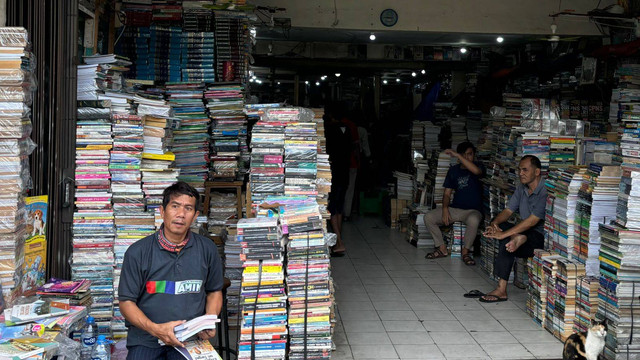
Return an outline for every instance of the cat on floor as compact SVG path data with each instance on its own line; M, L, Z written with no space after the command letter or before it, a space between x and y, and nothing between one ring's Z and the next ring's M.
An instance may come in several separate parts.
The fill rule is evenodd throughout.
M606 323L596 323L594 322L587 332L577 333L570 335L565 342L563 350L563 360L597 360L605 345L605 339L607 331Z

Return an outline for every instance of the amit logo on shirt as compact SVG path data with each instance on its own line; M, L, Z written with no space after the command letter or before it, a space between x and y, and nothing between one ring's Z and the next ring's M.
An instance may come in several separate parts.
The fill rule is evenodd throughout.
M202 280L184 280L186 281L182 281L176 282L175 290L175 294L177 295L181 294L194 293L199 293L201 288L202 282Z

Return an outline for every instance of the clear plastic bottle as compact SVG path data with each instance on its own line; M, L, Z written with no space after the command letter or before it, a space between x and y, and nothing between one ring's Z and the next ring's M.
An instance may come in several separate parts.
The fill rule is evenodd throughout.
M110 345L105 336L106 335L99 335L95 346L91 354L91 360L110 360L110 356L111 354L110 349Z
M91 360L92 351L96 343L97 329L96 325L95 320L92 316L88 316L85 324L82 329L81 336L81 343L82 347L81 354L81 360Z

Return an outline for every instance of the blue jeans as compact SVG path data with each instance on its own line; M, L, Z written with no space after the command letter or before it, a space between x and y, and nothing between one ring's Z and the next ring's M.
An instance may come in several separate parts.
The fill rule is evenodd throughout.
M157 348L151 348L139 345L140 346L136 346L128 347L128 351L127 360L184 360L184 357L171 346L164 346Z

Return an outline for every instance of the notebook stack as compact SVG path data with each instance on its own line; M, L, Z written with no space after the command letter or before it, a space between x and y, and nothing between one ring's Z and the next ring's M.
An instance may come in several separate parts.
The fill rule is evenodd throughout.
M202 99L204 90L201 84L186 83L168 84L166 88L167 99L180 123L180 127L173 132L174 136L172 149L175 156L175 167L181 170L178 179L187 182L202 194L204 193L204 184L208 177L209 137L208 129L209 125L209 119Z
M576 315L576 296L577 284L580 277L585 275L585 270L584 266L576 261L563 258L557 260L557 271L555 275L555 285L553 297L553 302L548 301L547 321L545 327L559 339L564 342L573 332L573 328ZM549 301L551 292L548 290L547 296Z
M536 249L534 252L534 256L528 262L529 278L527 300L527 312L537 324L543 325L546 318L547 306L547 289L545 269L546 260L561 257L552 252L541 249Z
M330 264L328 249L325 243L322 219L317 203L313 200L303 200L302 203L289 205L285 203L282 221L288 231L287 258L287 275L286 280L289 305L289 317L288 321L290 338L289 353L289 359L329 359L331 351L331 300L329 270Z
M243 13L235 11L214 11L215 21L216 57L216 73L218 82L224 82L237 81L246 82L247 64L246 57L250 50L250 40L248 32L249 23L247 16Z
M182 29L179 27L167 27L156 25L152 25L150 31L149 55L150 53L149 63L152 64L154 69L153 80L157 82L180 82L182 78L182 64L181 60L182 52L181 46L182 38Z
M277 218L259 218L241 219L238 223L238 239L242 244L243 248L241 256L244 269L242 277L241 300L243 316L238 347L238 359L285 359L287 343L287 297L284 286L283 247L282 232Z
M252 131L251 146L251 159L250 182L252 201L254 207L261 203L268 196L276 196L284 194L285 185L284 152L285 131L286 121L271 121L267 118L263 118L255 124Z
M211 133L212 145L210 161L211 176L212 180L235 180L240 169L239 162L242 157L246 156L247 122L243 109L244 88L239 84L221 84L219 85L210 85L205 92L206 105L212 122Z
M591 328L592 320L596 318L596 314L598 309L598 300L599 278L594 276L583 276L579 278L576 293L576 316L574 322L574 330L578 332L584 332Z
M576 159L575 155L576 141L576 137L571 137L551 136L550 139L549 167L552 169L557 169L566 168L574 164Z
M12 27L1 27L0 32L0 97L0 156L2 160L0 166L0 234L0 280L2 284L2 294L7 302L12 302L13 298L9 295L17 285L13 279L22 275L21 271L24 253L24 242L27 237L26 225L27 215L24 199L27 190L32 186L29 171L29 155L35 146L29 137L31 133L31 122L29 118L32 90L36 86L31 81L32 66L30 62L31 54L28 50L29 34L24 28Z
M575 211L577 203L579 189L582 185L582 176L586 169L573 168L565 170L552 170L545 180L545 185L548 193L545 220L545 236L546 248L551 249L564 256L568 257L572 254L574 246L575 231L574 227L575 217Z
M318 193L316 185L318 145L316 123L311 120L300 120L300 121L288 123L285 129L285 195L294 196L304 196L311 200L315 200Z
M114 254L113 249L115 233L109 165L112 144L110 108L99 108L100 102L79 102L76 126L76 144L75 203L76 209L74 213L73 228L72 280L90 279L93 302L89 312L96 320L100 333L110 334L110 324L113 313L113 278Z

